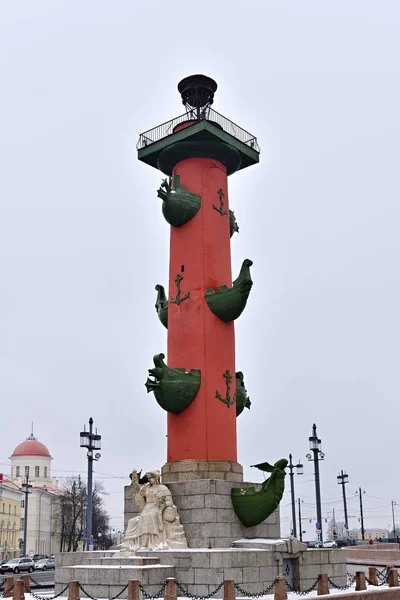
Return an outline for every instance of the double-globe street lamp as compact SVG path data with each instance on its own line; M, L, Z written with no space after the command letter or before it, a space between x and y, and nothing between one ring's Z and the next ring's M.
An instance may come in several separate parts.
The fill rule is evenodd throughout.
M315 488L316 498L317 522L316 526L321 544L323 543L322 521L321 500L320 485L319 462L320 460L324 460L325 454L321 450L321 439L318 438L316 424L313 424L312 431L312 436L309 437L309 443L312 454L308 453L306 456L307 459L314 462Z
M292 516L293 530L292 528L293 537L297 539L296 518L296 506L295 501L294 480L294 475L293 471L295 468L298 475L303 475L303 466L299 461L297 465L293 465L292 460L292 454L289 454L289 462L288 467L290 472L291 494ZM299 526L301 532L301 523L300 521Z
M93 418L89 418L89 431L86 431L86 426L84 426L84 430L80 433L80 447L87 447L88 469L87 494L86 528L86 536L85 547L88 551L93 544L92 529L93 506L92 501L93 461L98 460L102 456L98 452L94 454L94 450L101 450L101 435L97 434L97 428L95 433L93 433Z

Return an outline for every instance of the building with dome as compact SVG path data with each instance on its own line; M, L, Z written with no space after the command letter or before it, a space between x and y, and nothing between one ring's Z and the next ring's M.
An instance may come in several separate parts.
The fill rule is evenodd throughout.
M30 483L35 487L42 487L50 489L57 489L58 483L56 479L52 479L51 474L51 464L52 458L46 446L41 442L32 434L17 446L10 457L11 463L11 476L20 486L28 478Z
M51 476L51 465L52 457L47 447L34 436L32 431L31 435L15 448L10 458L11 464L11 480L23 491L22 484L27 482L32 486L29 490L27 525L27 539L26 550L28 555L43 554L51 554L58 550L58 542L59 536L57 531L58 481ZM21 501L21 539L23 539L25 523L25 494Z

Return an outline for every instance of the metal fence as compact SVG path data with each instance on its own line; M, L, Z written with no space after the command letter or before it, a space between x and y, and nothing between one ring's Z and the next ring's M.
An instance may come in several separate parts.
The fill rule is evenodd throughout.
M222 115L209 107L201 111L199 116L195 110L189 111L171 120L143 133L139 136L139 140L136 147L138 151L173 134L175 127L183 123L197 124L202 121L209 121L220 126L222 130L259 153L260 148L257 142L257 138Z

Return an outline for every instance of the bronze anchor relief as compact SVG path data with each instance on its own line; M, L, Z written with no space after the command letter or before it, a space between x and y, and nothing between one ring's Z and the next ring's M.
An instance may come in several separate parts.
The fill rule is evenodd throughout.
M224 203L223 198L225 194L224 193L222 189L219 189L217 193L218 193L220 202L220 206L218 207L214 204L212 204L213 209L214 209L222 215L220 216L224 216L229 214L229 211L225 210L224 209Z
M236 400L236 393L231 399L230 393L230 389L231 385L232 375L229 370L226 370L223 376L226 380L226 396L225 398L220 394L218 390L216 390L216 398L223 402L227 405L228 409Z
M181 298L181 291L180 286L183 279L182 275L178 273L174 280L176 284L177 288L177 294L174 300L171 296L170 301L170 302L178 305L190 297L190 291L189 291L184 295Z

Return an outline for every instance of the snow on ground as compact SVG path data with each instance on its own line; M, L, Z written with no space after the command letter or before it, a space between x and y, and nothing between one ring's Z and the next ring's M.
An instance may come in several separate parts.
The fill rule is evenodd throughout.
M300 596L293 592L287 592L287 600L299 600L299 598L313 598L317 597L317 591L315 590L304 596ZM355 592L355 586L353 586L344 591L330 588L330 595L345 593ZM53 591L38 593L36 594L42 597L50 600L54 595ZM260 598L263 600L274 600L274 594L269 595L263 596ZM377 588L374 586L367 586L368 590L384 589L389 587L387 585ZM38 600L35 598L29 594L25 594L25 600ZM248 598L237 595L235 600L249 600ZM61 596L58 600L68 600L68 596ZM190 600L187 598L183 597L179 596L177 600ZM82 593L81 598L83 600L85 597ZM101 600L109 600L107 599L98 599Z
M174 565L161 564L137 565L91 565L86 564L82 565L71 565L70 568L78 569L99 569L112 570L114 571L119 569L124 570L136 569L144 570L148 570L168 568L173 568Z
M40 598L45 598L50 600L54 595L54 590L47 590L43 591L39 590L32 590L34 594L40 596ZM25 600L38 600L29 594L25 593Z
M282 539L276 539L258 538L252 539L248 538L244 538L242 539L236 540L232 543L237 543L252 544L256 543L258 544L262 543L269 544L279 544L284 543L290 541L290 538Z

